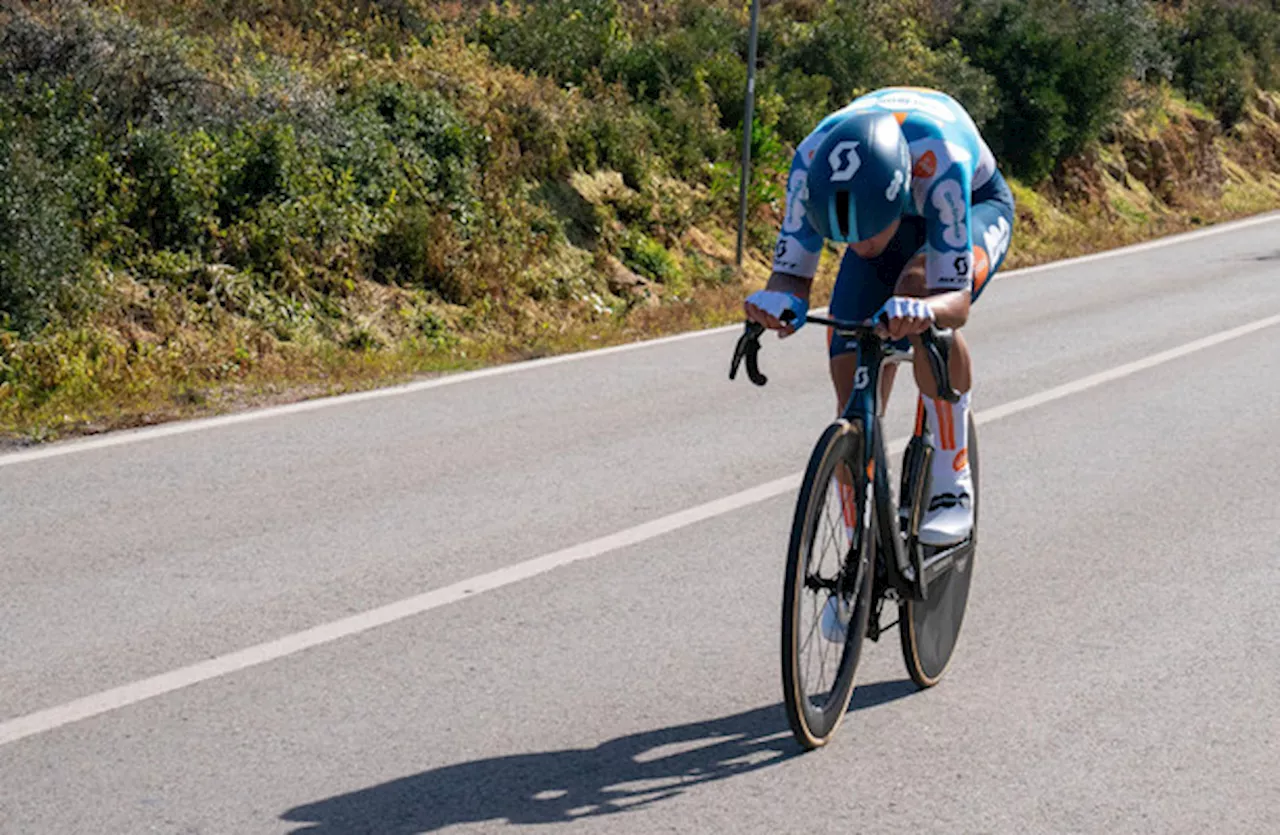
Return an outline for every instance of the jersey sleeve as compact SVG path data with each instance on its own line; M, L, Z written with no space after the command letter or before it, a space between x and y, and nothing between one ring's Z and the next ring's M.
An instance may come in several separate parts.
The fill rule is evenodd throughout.
M946 291L970 289L972 285L973 257L971 218L971 175L967 166L948 157L944 159L939 155L936 174L926 190L921 213L925 221L927 238L926 265L927 288L931 291Z
M772 270L811 279L816 273L824 240L807 220L802 201L806 193L809 163L815 150L822 140L823 133L815 131L799 145L793 159L787 183L785 216L776 243Z

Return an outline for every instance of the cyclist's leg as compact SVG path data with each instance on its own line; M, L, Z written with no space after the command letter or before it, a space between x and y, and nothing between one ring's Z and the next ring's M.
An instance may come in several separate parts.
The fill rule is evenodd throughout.
M860 322L875 313L892 295L895 281L905 265L924 243L923 222L918 218L904 218L894 238L883 254L873 259L862 259L848 249L844 254L830 301L831 318ZM836 395L837 415L841 412L852 393L857 362L856 343L828 332L831 377ZM885 366L882 375L882 408L887 401L896 366Z
M913 338L915 353L913 367L915 379L922 395L918 417L927 418L933 440L934 455L932 496L920 529L921 542L937 546L954 545L968 535L972 525L972 484L968 460L969 392L973 379L969 350L962 334L957 329L949 366L953 387L962 394L959 402L952 404L937 399L936 383L917 337ZM1014 207L1012 197L1002 177L997 173L990 182L976 193L971 215L974 249L974 281L971 302L975 302L1002 263L1008 248L1012 228ZM894 291L902 295L923 296L929 294L925 277L923 257L917 256L905 268Z

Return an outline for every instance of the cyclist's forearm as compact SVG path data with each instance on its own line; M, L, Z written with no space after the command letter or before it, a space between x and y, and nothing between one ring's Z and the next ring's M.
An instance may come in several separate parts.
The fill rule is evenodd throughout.
M783 272L775 271L771 274L765 289L775 291L790 293L808 302L810 297L813 280Z
M968 318L970 305L971 291L967 290L951 291L927 297L927 301L934 315L937 326L944 328L959 328L966 324Z

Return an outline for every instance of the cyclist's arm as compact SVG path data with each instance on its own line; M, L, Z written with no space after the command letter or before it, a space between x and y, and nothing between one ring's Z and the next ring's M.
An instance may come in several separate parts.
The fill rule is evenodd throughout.
M967 322L970 307L973 265L970 175L964 166L953 163L944 167L940 165L936 181L930 185L923 212L928 232L925 279L928 304L939 327L958 328Z
M790 293L797 296L809 302L813 279L775 270L771 275L764 289Z
M934 315L936 326L943 328L959 328L966 325L969 313L971 294L967 289L963 291L945 291L929 296L927 302Z
M808 162L813 150L821 141L823 134L816 130L799 145L793 159L788 179L786 198L786 212L775 247L772 272L765 289L793 295L808 303L823 244L823 238L807 221L801 200L807 183ZM780 330L784 336L795 331L795 327L782 324L778 319L748 301L744 306L747 318L771 329Z

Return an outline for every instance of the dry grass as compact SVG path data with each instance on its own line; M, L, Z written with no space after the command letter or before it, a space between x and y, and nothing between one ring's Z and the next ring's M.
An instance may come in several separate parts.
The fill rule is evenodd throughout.
M314 338L282 343L258 326L230 316L196 323L176 314L158 323L153 310L129 302L135 289L124 279L117 286L118 303L95 320L46 342L23 343L9 357L37 375L48 398L34 403L0 386L0 445L93 433L360 390L471 368L612 345L740 321L743 295L763 285L769 271L765 252L752 251L743 270L731 271L734 235L730 230L710 226L688 230L672 252L686 275L699 260L702 278L662 289L661 295L623 311L600 310L587 301L504 300L501 310L442 310L457 340L405 339L397 290L370 283L349 295L369 334L344 340ZM1177 98L1167 95L1132 118L1114 143L1058 185L1035 191L1013 183L1019 215L1007 266L1013 268L1098 251L1280 207L1280 97L1263 97L1234 134L1209 141L1221 175L1212 183L1190 182L1174 203L1151 191L1166 186L1146 168L1139 149L1158 142L1177 151L1201 115ZM815 304L828 296L838 258L827 253L814 294Z

